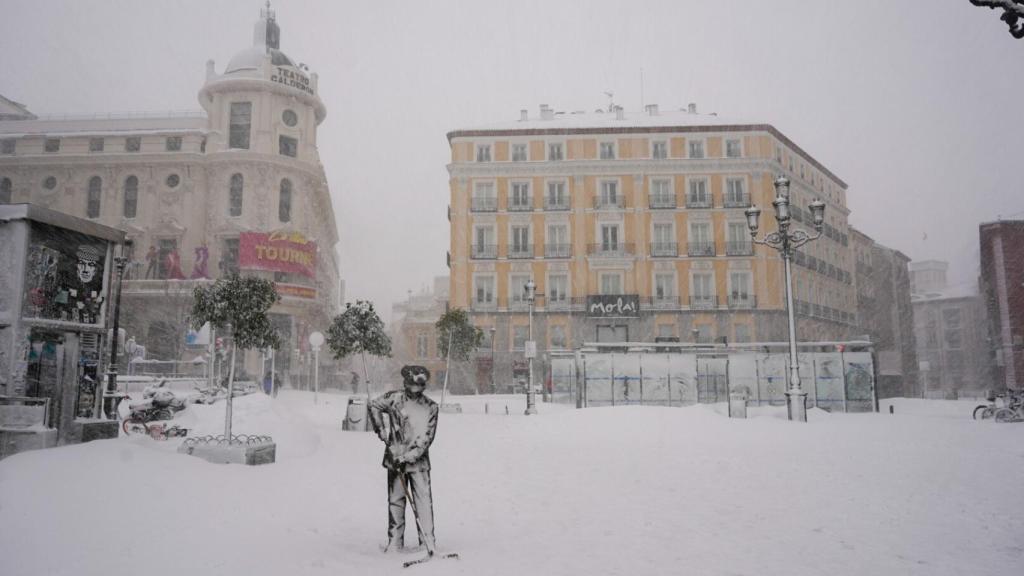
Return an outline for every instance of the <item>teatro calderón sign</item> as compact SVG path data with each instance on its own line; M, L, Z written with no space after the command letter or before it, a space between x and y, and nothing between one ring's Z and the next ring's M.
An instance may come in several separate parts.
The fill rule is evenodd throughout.
M315 94L310 78L297 69L286 66L271 66L269 69L269 77L270 81L286 85L306 93L314 97Z

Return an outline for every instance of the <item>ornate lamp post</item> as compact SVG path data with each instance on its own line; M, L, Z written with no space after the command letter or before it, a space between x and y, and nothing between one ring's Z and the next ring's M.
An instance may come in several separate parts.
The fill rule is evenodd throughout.
M529 306L529 317L528 340L525 345L525 355L528 360L528 371L529 376L527 394L527 407L525 411L525 415L534 415L538 413L535 404L533 359L536 354L536 345L533 339L533 330L532 321L533 309L536 296L536 283L530 278L524 286L525 296Z
M492 326L490 330L491 358L490 383L490 393L495 394L495 367L494 363L495 359L495 341L496 327Z
M758 221L761 210L753 204L745 212L753 243L769 246L780 253L784 263L790 354L790 378L789 387L786 393L789 420L806 422L806 392L802 390L798 366L796 342L795 319L793 305L791 263L793 252L797 248L820 237L822 233L825 204L819 199L815 199L809 206L815 232L813 236L800 229L790 230L791 220L790 205L789 180L783 176L778 176L774 182L777 197L772 201L778 226L778 231L767 234L763 240L758 240L757 235L759 226Z
M133 243L130 239L122 245L119 256L114 257L115 270L117 277L117 283L114 300L111 350L111 354L108 372L107 394L96 394L101 399L97 412L97 417L102 417L103 406L101 401L104 396L109 397L117 393L117 379L118 373L117 360L119 333L119 321L123 276ZM116 406L112 406L108 411L112 414L116 412Z

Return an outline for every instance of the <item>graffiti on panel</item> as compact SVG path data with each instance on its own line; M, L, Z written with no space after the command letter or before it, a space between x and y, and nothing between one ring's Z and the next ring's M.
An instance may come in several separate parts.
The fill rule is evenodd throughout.
M27 251L23 315L27 318L34 318L65 321L86 324L96 324L100 321L104 299L103 284L106 250L106 242L95 238L36 223L32 227L31 243Z

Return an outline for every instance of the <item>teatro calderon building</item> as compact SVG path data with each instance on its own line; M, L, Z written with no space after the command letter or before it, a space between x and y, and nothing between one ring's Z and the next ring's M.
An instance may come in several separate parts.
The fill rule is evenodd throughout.
M338 232L326 178L317 151L317 129L327 114L318 94L316 75L280 51L280 31L273 12L264 9L255 27L253 45L233 56L220 74L210 60L198 98L203 111L181 114L136 114L93 117L36 117L26 107L0 96L0 203L30 203L123 230L133 243L125 276L120 325L146 350L148 359L185 360L201 355L204 349L186 343L186 329L193 287L236 271L275 281L281 300L272 310L272 321L285 341L275 359L279 375L292 381L303 370L298 361L306 355L308 333L325 328L339 307ZM239 364L251 378L259 378L264 369L259 352L252 351Z

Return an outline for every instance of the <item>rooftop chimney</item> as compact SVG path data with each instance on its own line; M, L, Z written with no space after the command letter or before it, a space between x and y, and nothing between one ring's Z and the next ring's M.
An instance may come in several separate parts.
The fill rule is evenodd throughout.
M697 112L697 107L696 103L689 103L688 106L688 113L692 114L696 114Z
M528 113L527 109L521 109L520 112L520 121L527 121L528 119Z
M657 104L649 104L645 106L645 111L651 116L659 116L659 111Z
M540 107L541 120L552 120L554 115L554 110L546 104L541 104Z
M616 106L615 109L616 115L616 119L619 120L623 120L624 118L624 110L622 106Z

